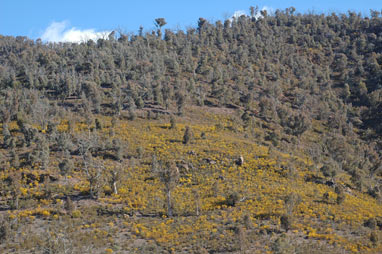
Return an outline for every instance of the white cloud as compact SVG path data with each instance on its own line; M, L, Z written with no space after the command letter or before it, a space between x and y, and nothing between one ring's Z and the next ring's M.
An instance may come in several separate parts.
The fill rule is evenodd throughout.
M69 28L69 24L66 20L61 22L52 22L45 30L41 37L42 40L48 42L72 42L76 43L83 42L90 40L96 41L100 38L107 38L107 35L112 31L107 31L97 32L93 29L89 29L81 30L74 27Z
M243 15L247 15L246 11L242 10L237 10L239 11L235 11L233 15L232 14L231 19L234 18L236 19Z
M244 15L248 16L248 13L246 11L242 10L238 10L233 13L233 14L229 19L232 23L233 19L237 19L241 16ZM270 7L266 6L265 6L260 10L263 11L267 11L268 15L273 13L274 11L274 9ZM255 16L256 19L263 17L259 11Z
M261 9L262 11L266 10L268 14L273 14L274 13L274 9L271 7L265 6Z
M248 16L247 15L246 11L242 10L238 10L236 11L228 18L232 23L234 19L237 20L240 16L244 15Z

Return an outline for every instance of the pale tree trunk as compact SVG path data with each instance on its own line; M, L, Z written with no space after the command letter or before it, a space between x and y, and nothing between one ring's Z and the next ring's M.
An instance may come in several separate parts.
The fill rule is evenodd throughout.
M19 208L19 196L18 194L15 198L14 205L16 210L20 209Z
M199 216L200 214L200 198L199 194L197 190L193 190L193 194L195 199L196 212L196 216Z
M111 182L110 180L111 187L113 191L113 192L116 196L118 193L117 182L118 184L120 173L119 175L119 171L112 171L111 174Z
M118 194L117 183L115 180L113 183L113 191L116 196Z
M171 191L168 187L167 192L167 205L168 217L172 217L173 216L171 204Z

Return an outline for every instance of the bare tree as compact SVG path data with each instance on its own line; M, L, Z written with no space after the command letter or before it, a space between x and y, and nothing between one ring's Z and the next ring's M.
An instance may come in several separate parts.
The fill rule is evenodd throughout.
M172 217L173 215L172 199L171 195L172 191L176 186L178 182L179 178L179 170L176 165L174 161L158 161L155 155L154 154L152 161L152 169L155 174L157 174L160 180L164 185L164 189L166 193L167 212L167 216Z
M10 201L10 205L11 209L19 209L19 199L21 194L20 187L22 186L21 183L22 179L21 174L20 172L15 172L14 174L10 176L11 182L11 190L12 200Z
M90 150L94 148L98 141L98 135L94 135L90 137L83 136L79 137L77 141L78 145L78 149L81 156L82 157L83 171L86 177L89 182L89 193L91 197L95 199L98 197L99 191L103 184L103 176L102 171L103 173L105 167L103 161L93 157L93 156Z
M48 122L50 119L52 115L50 111L50 105L48 99L37 99L34 104L32 108L32 111L33 119L36 120L39 125L44 129L47 127Z
M109 173L109 182L110 186L113 191L113 193L117 195L118 193L118 185L121 180L123 174L123 168L121 164L117 164L119 165L114 166Z
M96 199L98 198L99 192L99 191L103 185L102 176L103 176L102 172L104 171L104 165L102 161L98 160L95 157L94 159L92 155L89 150L88 152L83 155L83 169L86 177L89 183L89 193L91 198Z

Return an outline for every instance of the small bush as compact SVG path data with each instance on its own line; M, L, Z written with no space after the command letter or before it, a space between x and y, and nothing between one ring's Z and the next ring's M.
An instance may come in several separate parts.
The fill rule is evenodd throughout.
M336 199L336 203L339 205L343 203L345 199L345 195L342 193L343 194L338 194Z
M228 193L228 197L227 195L224 201L222 201L221 205L224 205L234 207L237 203L239 201L239 197L238 193L234 192L233 192L229 194Z
M66 199L65 205L65 209L69 212L73 211L74 209L74 205L70 197L68 196Z
M324 166L320 168L320 170L325 177L335 177L336 173L335 169L334 169L327 165L324 165Z
M330 194L327 192L326 191L323 195L322 200L323 202L328 203L329 202Z
M380 197L379 188L377 187L373 187L375 188L369 188L367 192L369 195L376 199L379 199Z
M346 195L345 197L344 191L342 186L336 186L335 188L335 192L337 195L336 202L338 205L342 204L345 199Z
M96 118L95 121L95 125L97 130L102 130L102 125L98 118Z
M250 229L252 228L252 224L251 217L247 214L245 215L244 215L243 219L243 223L246 228L246 229Z
M280 222L281 226L286 232L290 229L291 229L293 219L292 216L293 215L285 214L280 217Z
M374 230L376 228L377 224L376 220L374 219L376 218L370 218L364 222L364 226Z
M287 238L285 234L282 234L281 236L277 238L271 246L273 253L295 253L296 249L295 248L288 238Z
M377 244L379 239L378 240L378 236L376 232L372 232L370 235L370 241L374 244L372 245L376 245Z
M183 138L183 144L189 144L191 142L192 136L192 132L189 126L186 126L186 127Z
M301 202L302 199L301 199L300 195L299 195L295 193L290 193L292 194L287 195L284 199L286 209L288 214L293 214L293 212L296 206L298 206Z
M73 219L74 218L80 218L82 214L81 211L78 210L74 210L71 215Z
M3 222L0 226L0 243L6 242L5 241L7 238L8 234L8 230L5 224Z
M176 121L174 116L172 115L171 114L170 121L170 129L175 129L176 127Z

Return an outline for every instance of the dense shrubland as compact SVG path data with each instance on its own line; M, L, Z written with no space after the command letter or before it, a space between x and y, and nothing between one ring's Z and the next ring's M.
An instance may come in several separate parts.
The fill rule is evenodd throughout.
M108 38L76 44L47 44L22 37L0 37L0 90L1 142L0 157L0 207L2 218L0 228L0 247L5 252L78 253L97 249L101 252L193 252L304 253L315 250L319 253L366 252L380 252L382 247L379 241L382 226L381 193L382 18L379 12L373 10L368 18L355 13L322 15L297 13L291 8L268 15L265 11L259 19L256 8L251 8L251 15L213 24L200 17L197 27L182 31L165 30L166 21L162 18L155 19L158 31L136 34L110 34Z

